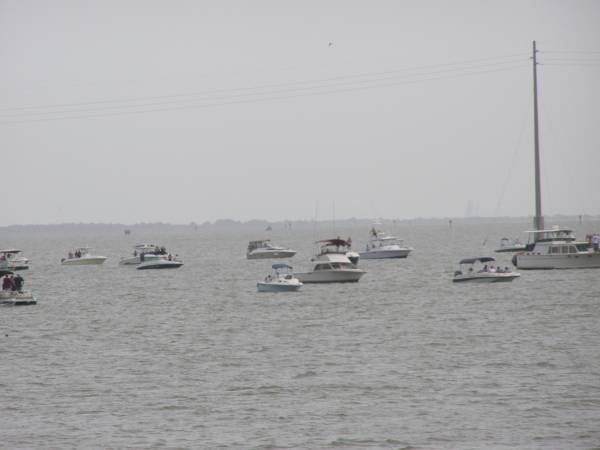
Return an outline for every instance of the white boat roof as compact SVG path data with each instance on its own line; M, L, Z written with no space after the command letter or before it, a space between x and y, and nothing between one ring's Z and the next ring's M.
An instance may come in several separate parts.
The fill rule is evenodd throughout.
M326 254L321 254L311 260L314 263L323 263L332 262L345 263L349 263L350 261L346 255L341 253L324 253Z
M139 248L154 248L158 246L155 244L145 243L135 244L134 248L138 249Z
M22 251L18 249L3 249L5 250L0 250L0 253L6 254L11 253L19 253Z
M527 233L550 233L565 232L570 233L574 230L566 228L552 228L554 229L538 230L534 230L524 231Z

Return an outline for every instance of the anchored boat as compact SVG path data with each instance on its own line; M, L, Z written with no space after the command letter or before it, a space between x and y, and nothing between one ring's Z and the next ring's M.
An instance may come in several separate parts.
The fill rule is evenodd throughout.
M519 273L513 272L507 267L503 268L499 266L495 267L489 263L495 262L495 259L491 257L476 257L474 258L467 258L460 261L460 270L455 271L454 275L453 282L467 282L484 283L507 282L511 282L515 279L520 277Z
M279 264L273 264L272 267L273 273L267 276L264 281L257 283L257 290L260 292L284 292L297 291L302 287L303 283L298 278L294 277L292 270L294 269L286 264L283 263Z
M534 230L529 232L533 239L533 244L527 246L526 251L516 254L513 258L513 264L520 269L573 269L600 268L600 252L582 243L578 245L571 230L557 227L549 230L544 228L544 218L542 214L541 193L541 173L539 143L538 113L536 44L533 40L533 80L534 102L534 148L535 176L535 207Z
M72 252L71 250L66 258L61 258L61 265L99 265L104 263L107 258L104 256L94 255L89 251L93 250L89 247L77 247Z

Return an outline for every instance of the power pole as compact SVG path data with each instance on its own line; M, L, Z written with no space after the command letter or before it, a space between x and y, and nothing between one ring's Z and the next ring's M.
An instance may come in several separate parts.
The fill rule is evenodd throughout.
M534 102L534 145L535 179L535 192L536 214L534 220L534 227L536 230L540 230L544 229L544 220L542 215L541 192L540 156L539 149L539 130L538 107L537 80L537 57L536 42L533 40L533 54L532 58L533 64L533 80Z

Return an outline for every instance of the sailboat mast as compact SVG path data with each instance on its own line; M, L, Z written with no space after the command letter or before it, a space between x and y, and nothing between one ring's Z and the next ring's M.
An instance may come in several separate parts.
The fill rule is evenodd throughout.
M544 220L542 215L541 194L540 154L539 151L539 129L538 106L537 81L537 57L536 42L533 40L533 55L532 59L533 63L533 76L534 106L534 142L535 176L535 199L536 209L534 221L534 227L536 230L540 230L544 229Z

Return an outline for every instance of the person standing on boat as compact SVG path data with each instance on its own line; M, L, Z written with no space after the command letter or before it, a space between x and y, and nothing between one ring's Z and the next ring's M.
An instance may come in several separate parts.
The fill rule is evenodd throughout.
M14 283L12 279L9 275L5 275L2 284L2 290L6 291L10 291L13 290L13 283Z
M600 235L597 233L596 233L592 235L591 241L594 252L598 252L599 251L600 243Z
M14 277L14 290L19 291L19 292L22 291L24 283L24 280L22 276L18 274Z

